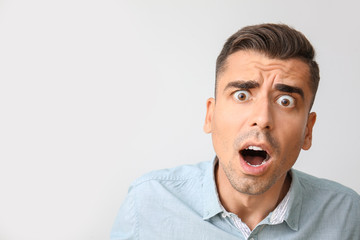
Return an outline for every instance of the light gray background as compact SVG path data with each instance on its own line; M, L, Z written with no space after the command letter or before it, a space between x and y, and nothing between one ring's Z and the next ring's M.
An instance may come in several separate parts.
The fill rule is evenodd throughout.
M359 106L360 72L360 22L358 1L285 1L249 1L164 1L66 0L0 0L0 240L62 239L73 240L108 239L112 224L129 185L134 179L151 170L208 160L214 157L210 136L203 133L202 128L205 112L205 100L213 94L215 60L226 38L242 26L264 22L287 23L306 34L317 50L317 57L321 70L321 83L314 109L319 115L315 126L313 147L310 151L302 153L295 167L320 177L336 180L360 192L359 174L360 126Z

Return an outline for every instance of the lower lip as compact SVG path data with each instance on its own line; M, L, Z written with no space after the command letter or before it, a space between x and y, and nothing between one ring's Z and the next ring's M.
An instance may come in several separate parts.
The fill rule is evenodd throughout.
M252 166L247 163L242 157L240 153L239 154L240 162L241 166L244 171L245 174L259 176L257 175L261 175L266 172L266 171L270 165L271 159L268 160L263 164L259 166Z

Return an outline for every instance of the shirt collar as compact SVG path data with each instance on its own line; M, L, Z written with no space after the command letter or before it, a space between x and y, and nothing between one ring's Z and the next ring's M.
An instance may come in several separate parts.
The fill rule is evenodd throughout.
M282 223L285 219L285 215L287 212L289 200L290 198L290 194L292 190L291 188L291 186L286 195L271 214L270 221L271 224L278 224ZM290 173L289 173L290 175L292 174Z
M211 165L205 172L203 179L202 197L203 201L203 219L207 220L216 215L223 212L224 210L220 202L215 181L215 167L218 162L218 158L215 157ZM287 205L287 209L284 217L285 221L292 230L296 231L298 230L302 200L302 192L300 183L297 175L297 171L291 168L290 172L292 179L291 186L288 193L289 197Z
M206 220L222 212L223 210L221 206L217 191L217 188L215 182L215 167L218 161L217 157L215 157L210 167L207 169L203 178L202 198L203 200L203 219Z
M289 192L290 196L289 197L289 201L286 214L285 215L285 220L288 225L292 230L297 231L298 231L299 227L299 223L302 204L302 200L303 196L301 185L298 178L297 171L293 169L291 169L292 182L291 185Z

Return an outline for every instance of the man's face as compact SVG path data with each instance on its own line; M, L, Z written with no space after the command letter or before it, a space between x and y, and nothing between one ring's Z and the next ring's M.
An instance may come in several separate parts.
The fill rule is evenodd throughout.
M308 113L313 95L310 88L310 82L309 68L306 63L298 59L281 60L277 59L271 59L260 53L252 51L239 51L230 55L227 59L224 71L218 75L218 80L216 101L212 98L208 100L206 119L204 127L205 132L212 133L213 146L219 159L219 171L223 171L234 189L242 193L253 195L262 194L268 190L282 179L294 164L302 148L306 150L311 147L312 129L316 119L316 113Z

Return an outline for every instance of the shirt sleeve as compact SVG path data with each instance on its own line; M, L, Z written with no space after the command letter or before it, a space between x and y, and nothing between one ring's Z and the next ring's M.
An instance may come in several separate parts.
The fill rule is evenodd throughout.
M358 194L357 196L354 200L353 205L348 214L348 222L347 226L349 227L348 234L349 232L349 237L345 239L360 239L360 227L359 229L360 223L360 197Z
M135 204L134 191L129 190L129 192L125 200L121 206L114 223L111 233L111 240L133 240L138 239L136 235L137 235L136 228L137 230L136 211Z

